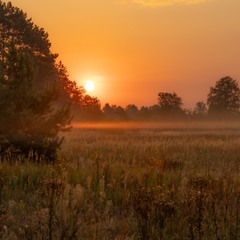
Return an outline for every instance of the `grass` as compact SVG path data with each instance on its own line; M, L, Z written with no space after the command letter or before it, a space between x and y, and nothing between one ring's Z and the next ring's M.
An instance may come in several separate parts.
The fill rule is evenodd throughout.
M2 161L0 169L0 239L154 239L240 239L240 176L239 172L240 162L240 131L237 127L231 128L220 128L146 128L141 129L137 128L105 129L97 128L75 129L70 133L65 134L65 141L59 153L58 162L55 166L43 164L39 165L28 162L21 164L10 164Z

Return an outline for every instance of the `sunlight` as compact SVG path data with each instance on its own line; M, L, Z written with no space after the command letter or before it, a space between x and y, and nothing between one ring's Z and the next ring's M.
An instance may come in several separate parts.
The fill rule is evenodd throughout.
M84 86L84 87L87 92L91 92L94 91L95 88L94 83L93 81L89 80L87 80Z

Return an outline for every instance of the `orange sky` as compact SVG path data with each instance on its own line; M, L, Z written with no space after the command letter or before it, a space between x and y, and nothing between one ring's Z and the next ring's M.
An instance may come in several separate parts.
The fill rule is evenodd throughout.
M174 91L181 96L186 107L193 107L197 101L205 101L210 87L221 77L228 75L240 81L240 0L69 0L12 0L13 4L21 8L33 19L34 23L43 28L49 33L49 37L52 44L52 51L60 54L60 58L67 67L72 79L84 85L85 80L92 79L95 83L95 91L91 94L98 97L102 103L118 104L124 107L131 102L139 106L157 104L157 94L161 91Z

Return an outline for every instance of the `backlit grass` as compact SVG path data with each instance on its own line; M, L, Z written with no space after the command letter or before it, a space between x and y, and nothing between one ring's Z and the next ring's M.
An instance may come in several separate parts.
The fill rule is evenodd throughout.
M2 239L177 239L239 239L240 210L240 132L238 128L230 129L181 129L95 129L73 129L71 133L67 133L56 165L36 164L27 161L23 163L14 163L2 162L0 170L0 230Z

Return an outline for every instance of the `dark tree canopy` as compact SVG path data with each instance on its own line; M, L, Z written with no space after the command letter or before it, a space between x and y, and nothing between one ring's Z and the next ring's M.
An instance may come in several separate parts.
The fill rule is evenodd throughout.
M32 156L37 162L41 159L54 161L56 156L56 150L60 145L62 140L58 136L58 132L62 130L66 130L70 122L70 115L68 107L63 107L53 110L52 102L56 99L57 94L54 88L43 91L38 91L33 87L35 79L34 68L34 64L32 56L27 50L22 50L20 51L13 48L6 56L6 64L7 68L5 72L0 72L0 138L1 152L9 151L9 148L14 149L14 152L26 156L32 151Z
M182 102L182 98L178 96L175 92L171 93L165 92L160 92L158 95L158 101L160 108L161 112L170 113L178 113L182 111L181 107L183 103Z
M195 116L199 117L203 117L206 116L207 112L207 107L206 103L202 102L204 101L200 101L196 103L195 107L193 112Z
M130 104L126 106L125 110L130 119L136 119L138 117L139 111L136 105L132 104Z
M43 28L40 28L33 23L31 19L28 19L26 13L14 6L10 3L4 3L0 0L0 49L1 47L0 55L0 59L4 59L7 52L9 48L9 42L13 40L16 48L19 49L27 49L31 53L34 58L35 71L36 83L39 86L46 88L53 84L56 81L57 75L54 64L57 56L56 54L51 53L50 48L51 45L48 39L48 35Z
M56 151L60 146L62 139L58 137L58 132L68 129L70 122L70 114L68 105L55 105L59 95L60 84L58 71L55 66L55 55L51 53L47 34L41 29L34 25L31 20L28 20L23 12L9 3L7 4L0 1L0 99L0 152L1 156L10 151L21 156L28 156L31 151L31 158L37 161L41 159L50 161L54 161L56 157Z
M83 87L76 85L78 84L74 81L71 81L68 74L66 67L63 65L61 61L59 63L55 65L57 67L56 68L60 82L60 88L61 94L63 101L66 101L73 104L80 105L80 106L85 104L84 102L85 94L85 90Z
M60 87L62 99L63 102L71 103L71 109L73 110L74 114L74 119L77 120L99 120L102 114L101 109L101 104L98 98L87 95L85 90L82 86L78 86L78 84L74 81L70 80L66 67L63 65L61 61L56 65L56 67L60 81Z
M106 103L103 108L103 113L105 116L105 120L127 120L127 116L126 112L123 107L115 105L111 105L110 107L109 103Z
M240 90L237 81L228 76L223 78L222 78L216 82L215 87L211 87L210 89L210 93L208 95L207 103L209 107L209 113L212 114L221 114L230 115L235 114L239 112L240 104Z

